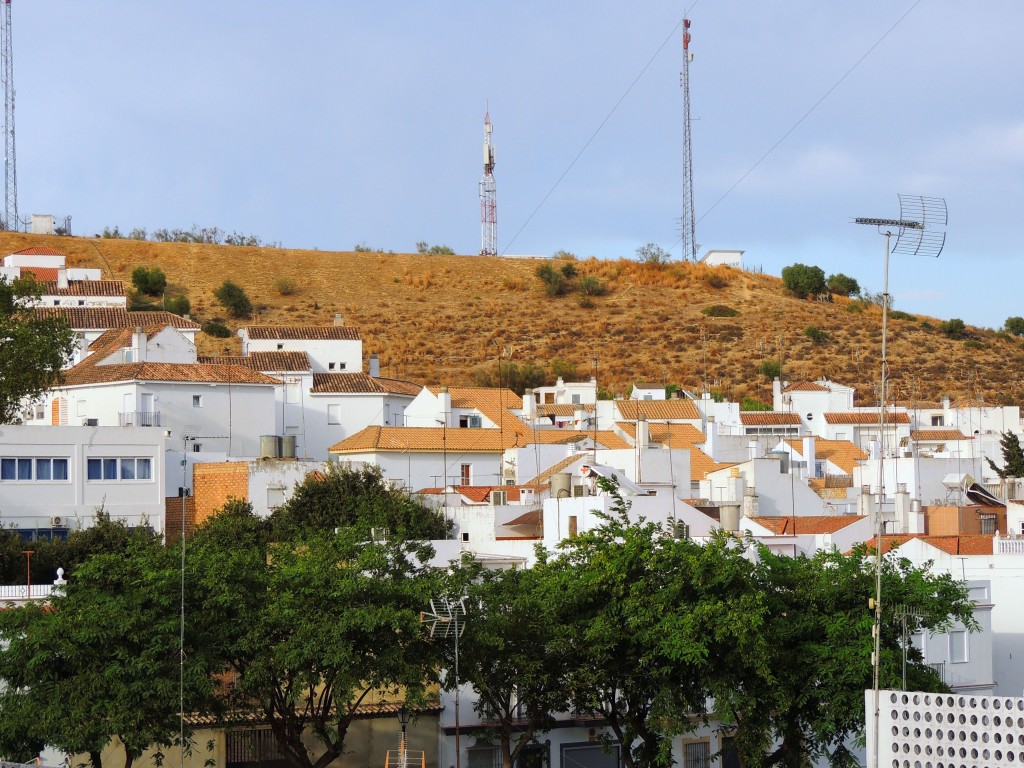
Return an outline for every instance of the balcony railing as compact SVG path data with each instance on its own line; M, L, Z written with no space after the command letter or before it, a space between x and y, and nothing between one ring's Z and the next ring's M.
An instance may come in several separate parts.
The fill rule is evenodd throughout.
M933 663L928 663L927 666L931 667L936 674L942 682L946 683L945 672L945 662L935 662Z
M157 427L161 426L160 419L160 412L134 411L129 412L119 412L119 425L123 427L134 426L153 427Z

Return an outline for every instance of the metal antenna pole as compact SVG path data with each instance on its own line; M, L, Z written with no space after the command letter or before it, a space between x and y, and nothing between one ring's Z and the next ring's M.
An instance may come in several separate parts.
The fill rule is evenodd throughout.
M430 611L421 613L421 622L428 625L430 637L454 638L454 682L455 700L454 704L455 722L455 747L456 753L455 768L461 768L460 720L459 663L459 638L464 630L465 624L464 618L466 613L464 596L457 600L449 598L440 598L430 601Z
M690 31L691 20L683 19L683 63L681 75L681 84L683 91L683 206L681 221L682 259L697 262L697 246L695 234L695 226L696 222L694 208L692 147L689 66L694 55L688 50L691 39Z
M484 161L483 166L483 177L480 183L481 224L482 245L480 254L484 256L497 256L496 211L496 185L493 173L495 162L495 151L494 146L491 142L491 135L493 131L488 109L485 113L484 133L485 137L483 152Z
M0 37L0 78L3 82L4 94L4 136L5 168L5 202L3 220L0 224L5 231L17 231L19 227L17 200L17 194L14 109L15 105L15 93L13 77L12 8L12 0L4 0L3 27Z

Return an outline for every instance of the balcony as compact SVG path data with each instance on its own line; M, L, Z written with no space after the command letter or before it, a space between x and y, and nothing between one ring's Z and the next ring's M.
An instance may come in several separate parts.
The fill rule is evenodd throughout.
M945 674L945 662L935 662L931 663L927 663L927 666L931 668L943 683L947 682L946 681Z
M136 426L149 427L161 427L160 412L134 411L129 412L119 412L119 426L126 427Z

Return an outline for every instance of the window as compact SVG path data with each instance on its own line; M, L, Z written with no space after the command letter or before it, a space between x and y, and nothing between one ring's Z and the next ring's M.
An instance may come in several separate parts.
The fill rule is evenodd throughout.
M202 445L194 442L192 446L192 452L197 453L201 452L202 450Z
M119 480L127 481L152 479L152 459L146 458L125 457L121 458L113 457L109 458L87 458L87 480L91 481L108 480L114 481Z
M279 351L284 349L284 344L282 343L277 343L276 345L276 349Z
M77 301L78 306L83 306L85 305L85 301L81 299Z
M722 768L741 768L741 764L737 748L734 737L724 737L722 741L721 757L720 760Z
M460 465L460 484L464 486L471 485L471 470L472 464L465 463Z
M948 634L949 640L949 655L951 663L964 663L969 660L968 651L968 632L964 629L950 630Z
M329 362L328 367L328 369L332 371L335 370L336 364L333 362Z
M0 461L0 481L30 481L34 480L45 481L68 481L68 458L60 458L2 457Z
M935 427L939 427L944 426L943 419L943 415L931 415L931 426Z
M76 416L82 417L86 416L87 407L86 406L86 401L83 399L77 399L76 402Z
M710 746L709 742L703 741L701 742L684 743L683 768L709 768L710 764Z
M340 425L341 421L341 408L340 404L329 404L327 410L327 423L330 425Z
M460 428L480 428L482 425L482 420L480 415L464 415L459 417L459 424Z
M990 535L996 533L996 514L979 514L980 530L981 534Z
M346 370L347 364L343 362L339 362L338 365L338 369L341 370Z
M580 404L581 402L581 395L579 394L572 394L571 399L571 403L574 404Z
M192 395L192 403L193 407L197 408L201 408L203 405L203 395Z
M269 509L273 509L277 507L282 506L285 502L285 489L280 486L267 486L267 505Z
M501 763L499 757L497 748L490 745L475 745L467 750L468 764L468 768L498 768Z

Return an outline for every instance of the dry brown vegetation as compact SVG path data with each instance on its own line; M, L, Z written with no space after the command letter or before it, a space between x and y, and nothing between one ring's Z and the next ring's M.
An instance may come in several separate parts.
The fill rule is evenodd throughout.
M832 304L787 297L778 278L728 269L678 263L660 266L627 261L577 260L578 275L593 275L606 283L609 291L581 307L578 294L548 298L535 274L537 260L361 252L355 253L55 237L0 233L4 254L34 245L53 247L68 254L70 266L101 267L105 276L129 282L135 266L161 267L171 284L185 287L196 321L218 320L236 329L239 325L217 304L212 292L227 278L242 286L257 309L251 322L292 325L332 323L336 312L361 329L365 355L378 352L383 374L433 384L471 384L473 372L496 367L498 350L511 350L512 362L550 367L553 361L574 365L581 377L591 376L595 355L601 388L624 394L635 381L661 381L700 391L702 382L734 399L770 400L770 384L757 370L762 361L782 358L787 380L825 377L855 386L864 405L872 395L880 358L880 308L838 297ZM938 331L939 320L923 317L890 321L889 352L894 397L907 401L936 401L940 395L983 397L988 404L1024 401L1024 347L1020 339L969 326L966 340L950 340ZM238 339L217 339L199 334L202 354L238 351ZM701 310L715 304L737 309L735 317L707 317ZM812 325L830 334L829 342L817 345L803 334ZM295 289L283 296L281 282Z

